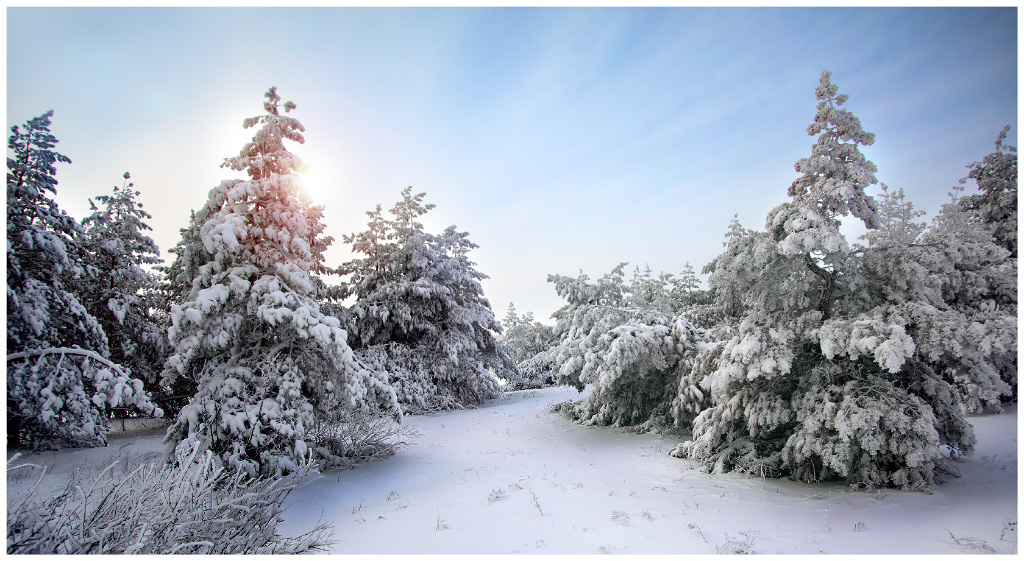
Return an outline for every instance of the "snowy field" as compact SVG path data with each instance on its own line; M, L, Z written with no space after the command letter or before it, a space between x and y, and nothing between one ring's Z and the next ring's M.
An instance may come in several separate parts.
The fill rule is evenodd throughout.
M957 465L962 475L936 487L934 494L881 491L853 491L843 484L806 485L789 481L704 474L687 461L668 456L678 442L675 438L578 425L547 411L552 404L580 397L571 387L515 392L478 409L406 418L420 434L412 445L391 458L314 477L291 496L281 533L298 534L310 529L322 516L335 526L330 553L349 554L596 554L712 554L725 551L765 554L846 554L1017 553L1017 407L1003 415L972 417L979 441L975 455ZM161 451L162 430L151 430L140 436L112 436L108 448L44 453L25 459L51 468L46 487L57 488L74 468L103 467L111 456L125 452L143 462ZM8 477L8 493L17 492L27 481Z

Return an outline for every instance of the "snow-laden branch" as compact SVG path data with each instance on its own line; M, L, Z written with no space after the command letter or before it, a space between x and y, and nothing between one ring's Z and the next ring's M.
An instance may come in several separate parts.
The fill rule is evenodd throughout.
M124 368L117 364L112 362L93 351L78 348L58 347L50 347L48 348L31 350L7 355L7 361L9 362L14 360L25 359L36 356L56 355L57 354L66 355L68 354L82 356L95 360L109 367L117 370L123 372Z

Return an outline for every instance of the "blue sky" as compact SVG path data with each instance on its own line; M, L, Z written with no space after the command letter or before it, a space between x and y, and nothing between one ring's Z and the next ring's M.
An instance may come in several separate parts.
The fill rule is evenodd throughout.
M698 270L722 250L721 240L734 213L747 228L762 229L766 212L786 199L795 161L808 155L814 139L805 132L815 113L814 87L826 67L876 143L862 150L879 167L878 178L934 216L970 163L990 152L1003 125L1012 125L1009 142L1017 145L1017 8L662 8L509 8L7 8L7 127L53 109L58 150L74 161L58 168L58 203L79 220L88 215L88 197L107 193L130 171L165 259L192 211L204 205L208 190L235 173L218 166L251 138L241 120L262 113L262 94L271 85L299 107L292 114L306 126L306 143L290 148L316 170L315 200L325 205L328 232L337 239L327 258L337 265L351 256L340 236L364 229L367 211L379 203L388 209L409 184L438 206L423 221L432 232L454 224L480 246L470 256L490 279L483 284L497 316L503 318L509 302L543 320L562 304L546 278L550 273L602 275L621 261L677 274L688 262Z

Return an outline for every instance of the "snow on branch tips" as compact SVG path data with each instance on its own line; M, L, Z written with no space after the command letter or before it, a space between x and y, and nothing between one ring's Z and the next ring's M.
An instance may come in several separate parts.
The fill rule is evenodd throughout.
M143 414L162 418L163 412L143 389L142 381L133 377L120 366L92 351L76 348L45 348L7 354L8 392L14 401L14 405L9 404L8 414L18 416L21 430L34 445L41 446L57 441L94 445L105 445L110 408L132 406Z

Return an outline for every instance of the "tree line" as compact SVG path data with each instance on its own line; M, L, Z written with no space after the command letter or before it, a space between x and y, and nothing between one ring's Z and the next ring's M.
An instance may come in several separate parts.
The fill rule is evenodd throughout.
M901 190L882 185L877 199L864 190L878 183L876 167L859 149L874 142L825 70L815 91L818 107L807 133L817 139L808 157L798 160L788 199L767 213L763 231L744 228L735 218L727 229L722 253L705 266L706 289L690 265L678 276L619 266L601 277L550 275L548 279L565 302L550 327L510 306L503 325L495 319L468 254L476 245L454 227L432 234L417 219L434 207L407 187L391 210L369 210L366 230L344 236L357 258L332 268L323 255L334 239L324 235L323 208L313 204L301 184L302 163L283 142L303 143L303 128L273 87L265 95L264 114L244 120L254 138L222 166L248 176L221 182L183 228L170 264L162 265L134 186L128 182L92 202L93 213L79 224L54 204L56 163L68 163L48 129L52 111L11 130L8 181L8 445L47 446L62 442L103 444L110 414L173 416L165 441L168 459L208 450L225 465L249 474L280 475L311 458L328 465L363 455L378 420L414 413L473 406L504 391L555 384L593 388L585 398L556 407L577 422L672 432L684 440L672 454L692 459L709 471L792 477L804 481L838 479L863 487L927 488L976 442L967 414L994 411L1017 396L1016 148L1005 144L1009 126L998 134L995 152L972 164L937 216L927 223ZM868 232L853 244L838 229L851 216L865 225ZM340 286L327 283L331 274L347 279ZM978 193L965 194L971 179Z

